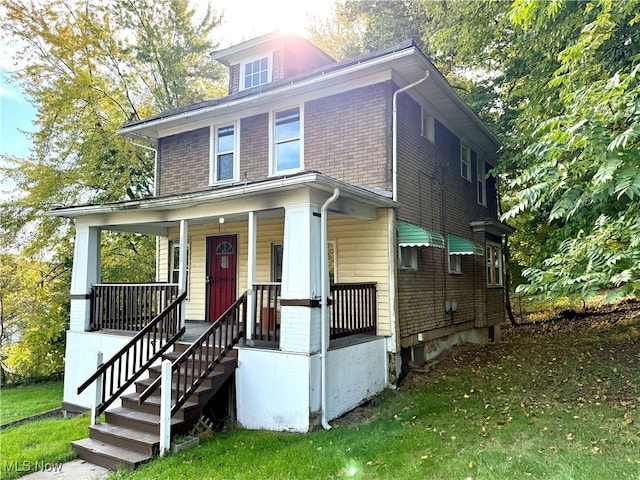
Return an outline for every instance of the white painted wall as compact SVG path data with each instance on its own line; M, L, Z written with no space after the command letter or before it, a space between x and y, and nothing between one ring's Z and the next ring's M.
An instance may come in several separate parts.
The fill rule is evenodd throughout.
M131 338L112 334L101 334L92 332L67 331L63 402L89 409L94 401L95 385L88 387L80 396L76 393L78 387L95 372L97 365L96 355L99 350L103 353L103 361L105 362L121 349ZM110 408L119 407L121 402L115 401ZM133 385L126 393L134 392Z
M304 354L296 354L256 348L239 348L238 367L236 371L236 390L238 423L248 429L262 429L280 431L307 432L310 428L311 405L318 405L317 398L312 402L311 397L319 397L319 379L313 387L310 381L312 364L320 364L316 361L312 361L311 356Z
M327 356L327 418L331 420L351 410L374 396L386 387L386 377L385 373L387 368L386 343L384 337L374 340L328 351Z
M236 392L238 421L244 428L282 431L307 432L320 422L320 355L309 355L255 348L239 348L239 362L236 374ZM328 369L327 386L327 418L331 420L349 411L374 396L386 387L386 343L384 337L374 340L328 351L327 360Z

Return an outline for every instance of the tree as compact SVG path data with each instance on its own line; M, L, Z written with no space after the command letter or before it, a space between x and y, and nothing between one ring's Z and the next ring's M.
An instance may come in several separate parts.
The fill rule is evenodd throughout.
M497 133L504 144L500 166L492 173L498 177L506 219L519 229L509 240L513 260L509 276L526 281L525 292L547 295L577 294L588 297L603 289L612 290L610 299L633 292L638 293L637 246L638 151L637 146L637 68L640 51L638 0L569 1L517 0L513 2L483 2L407 0L401 2L347 1L336 4L342 31L350 21L355 22L357 34L348 41L359 48L382 48L408 37L413 38L460 94ZM328 28L318 31L331 41L332 33Z
M0 200L0 240L7 251L20 254L24 259L60 273L62 297L41 289L36 299L42 302L42 311L31 310L46 325L45 316L58 326L58 315L68 311L69 274L73 256L73 225L66 220L45 216L45 212L56 206L101 203L112 201L143 198L153 195L154 155L148 149L140 148L117 133L126 122L223 94L223 70L209 55L217 46L210 37L220 21L209 5L199 18L186 0L44 0L36 3L19 0L0 0L3 29L0 37L17 48L16 61L18 68L12 75L36 109L35 130L31 135L33 145L29 159L3 158L10 166L0 168L0 173L16 182L16 191ZM154 281L155 239L140 235L102 232L102 278L107 281ZM48 345L54 351L57 338L31 337L23 332L23 339ZM18 298L6 296L3 300L5 309ZM25 299L34 293L20 291ZM15 368L31 369L25 363Z
M614 2L603 1L580 4L574 15L577 34L572 41L558 52L559 66L544 87L558 101L558 108L547 115L521 115L522 123L531 134L529 146L525 149L510 180L516 200L507 217L523 212L543 212L543 219L555 228L547 240L549 253L523 272L530 282L522 290L541 295L578 294L587 299L604 290L609 291L609 300L640 293L640 246L638 242L640 205L640 111L638 107L640 56L638 1ZM535 32L543 25L552 21L567 6L563 1L550 5L540 1L514 3L512 19L525 30Z
M64 333L68 325L68 315L69 299L68 294L69 270L62 267L60 262L41 262L25 259L13 254L0 254L0 323L2 327L2 335L0 339L0 365L3 375L8 372L18 377L44 377L62 373L64 366Z
M123 123L220 94L221 70L207 54L216 47L209 37L219 22L209 7L202 19L196 22L186 0L117 0L105 1L77 0L40 2L38 8L20 0L1 0L0 5L6 10L3 40L16 43L23 68L15 72L14 77L37 109L36 130L32 135L33 147L30 159L8 159L14 168L4 168L2 173L15 181L20 193L4 204L1 217L3 238L15 239L28 225L30 236L34 234L33 223L37 223L34 239L30 242L33 251L38 251L68 232L60 220L42 217L42 211L58 205L93 203L146 197L153 193L153 155L147 150L138 148L116 133Z

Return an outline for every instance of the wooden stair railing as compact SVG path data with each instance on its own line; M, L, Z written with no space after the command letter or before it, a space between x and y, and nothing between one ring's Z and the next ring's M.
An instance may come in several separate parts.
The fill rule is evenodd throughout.
M175 386L172 397L171 414L172 417L197 389L231 349L244 337L244 329L247 319L247 294L246 292L231 306L196 340L172 363L171 376L172 382ZM163 377L159 377L137 397L140 405L159 388Z
M76 390L79 395L96 380L100 381L94 413L94 419L104 412L110 404L122 395L127 388L174 344L181 337L185 330L184 326L180 328L181 310L182 301L186 298L186 292L179 296L164 310L159 314L141 330L124 346L105 363L98 367L96 371Z

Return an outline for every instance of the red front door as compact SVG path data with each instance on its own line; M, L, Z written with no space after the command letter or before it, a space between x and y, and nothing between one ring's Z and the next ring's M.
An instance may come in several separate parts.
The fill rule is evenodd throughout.
M236 239L236 235L227 235L223 236L207 237L207 271L206 276L207 290L207 320L212 322L218 319L236 300L236 266L237 260Z

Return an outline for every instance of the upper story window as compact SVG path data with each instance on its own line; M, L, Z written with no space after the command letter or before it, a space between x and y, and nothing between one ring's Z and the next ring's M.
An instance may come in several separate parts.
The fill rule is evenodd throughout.
M242 64L241 69L241 74L240 89L242 90L257 86L262 85L271 81L271 63L270 56L265 56Z
M302 136L301 107L297 107L275 112L273 116L273 173L281 173L300 170L303 166L302 157Z
M222 126L213 129L213 137L212 154L213 158L211 168L211 184L215 183L231 181L237 178L237 131L235 123L230 125Z
M421 135L428 140L433 143L435 143L435 118L431 115L422 107L421 110Z
M481 205L486 206L486 170L485 163L482 159L478 157L476 162L477 178L477 202Z
M460 166L461 176L468 181L471 182L471 151L468 146L461 142L460 143Z

